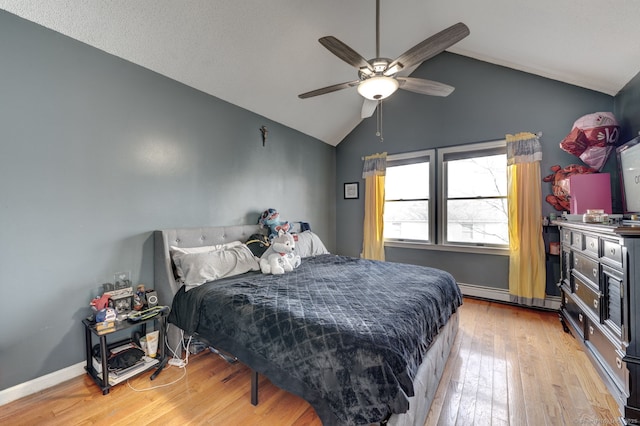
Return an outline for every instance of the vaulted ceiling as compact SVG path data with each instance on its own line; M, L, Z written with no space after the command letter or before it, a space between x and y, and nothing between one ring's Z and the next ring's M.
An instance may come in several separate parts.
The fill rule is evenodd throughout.
M354 88L303 100L296 95L318 88L357 79L357 71L339 59L317 42L320 37L333 35L368 59L375 57L375 0L182 0L0 0L0 8L300 131L331 145L337 145L360 121L361 97ZM447 51L539 75L608 94L614 95L640 71L640 2L636 0L483 0L381 0L380 56L393 59L422 40L458 22L464 22L470 29L470 35Z

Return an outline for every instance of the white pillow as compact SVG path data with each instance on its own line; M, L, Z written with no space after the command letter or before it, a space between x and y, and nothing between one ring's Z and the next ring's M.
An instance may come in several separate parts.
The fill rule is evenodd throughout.
M185 275L181 268L180 264L175 261L175 254L190 254L207 253L213 251L223 250L232 247L242 244L242 241L232 241L232 242L210 246L190 247L184 247L170 246L170 255L172 259L176 268L176 275L181 279L183 279Z
M295 248L295 253L301 257L307 257L314 256L322 254L328 254L328 251L320 239L316 234L309 230L298 234L294 234L294 238L297 237Z
M221 278L238 275L250 271L255 271L260 270L259 263L246 245L242 243L225 249L205 252L187 253L176 252L173 257L174 262L178 271L181 271L182 275L179 275L179 279L185 286L185 290L187 291L206 282L213 281Z

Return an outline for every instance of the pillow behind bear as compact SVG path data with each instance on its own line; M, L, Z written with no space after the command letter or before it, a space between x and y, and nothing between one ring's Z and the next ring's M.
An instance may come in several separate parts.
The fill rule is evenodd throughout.
M309 230L294 235L297 239L295 247L295 254L296 254L303 258L313 256L324 254L330 254L326 248L323 243L320 239L316 234Z

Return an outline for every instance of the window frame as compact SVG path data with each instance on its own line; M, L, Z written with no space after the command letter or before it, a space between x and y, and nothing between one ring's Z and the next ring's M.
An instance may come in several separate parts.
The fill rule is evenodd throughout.
M428 224L429 240L394 238L384 238L384 244L389 246L398 245L402 247L409 245L434 245L437 240L436 238L436 202L436 149L428 149L417 151L387 155L387 169L394 166L393 162L408 164L424 162L422 159L426 157L429 164L429 176L428 199L429 203L428 214L429 220Z
M439 148L437 150L437 155L438 175L440 179L439 191L436 195L439 207L438 210L439 216L437 222L437 230L439 237L438 244L443 246L456 247L470 247L484 251L499 250L508 250L509 244L476 243L452 241L448 241L447 236L448 213L447 209L448 193L447 182L448 184L448 178L447 162L444 158L448 155L463 154L471 158L477 155L469 155L478 153L478 157L490 154L492 152L504 150L506 155L506 139L487 142L483 142ZM504 196L486 197L491 198L507 199L507 194Z

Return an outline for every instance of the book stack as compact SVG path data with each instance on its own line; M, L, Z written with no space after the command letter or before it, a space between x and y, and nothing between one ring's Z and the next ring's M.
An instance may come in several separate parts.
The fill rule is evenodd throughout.
M109 321L98 322L95 324L95 328L96 332L100 335L115 331L116 327L116 323L115 320L107 320Z

